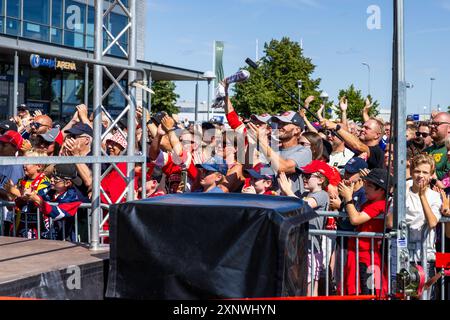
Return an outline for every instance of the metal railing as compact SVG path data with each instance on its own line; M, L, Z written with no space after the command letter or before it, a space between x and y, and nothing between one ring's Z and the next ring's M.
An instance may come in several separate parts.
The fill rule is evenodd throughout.
M360 295L360 281L359 258L360 248L359 243L361 239L366 239L370 240L370 251L371 263L367 268L373 271L369 279L372 283L368 286L372 295L375 295L377 290L381 289L378 281L382 281L383 276L379 270L382 259L386 259L384 268L387 272L387 295L393 294L390 281L391 277L391 239L392 235L388 233L384 234L380 232L365 232L334 230L322 230L309 230L310 249L309 247L310 263L308 264L310 281L308 279L309 293L310 296L314 293L316 284L314 280L318 269L324 277L319 277L319 281L325 281L325 288L324 292L325 296L330 296L330 271L337 277L332 277L336 282L337 289L335 294L344 295L345 291L345 282L346 276L344 268L347 256L344 244L348 240L355 241L356 271L355 279L356 295ZM426 225L422 231L420 253L421 251L420 263L424 269L425 277L425 283L429 278L427 267L427 251L428 253L427 240L429 230ZM380 258L380 266L376 266L374 259L375 242L384 238L386 242L386 253L383 257L379 251ZM316 249L312 240L313 236L325 238L320 243L320 249L323 254L322 264L317 270L316 261L314 257ZM445 224L450 222L450 217L442 217L439 222L441 235L440 244L440 252L445 253ZM339 217L343 218L349 216L344 212L316 211L320 218L333 217ZM444 269L435 270L441 273L440 284L440 297L435 297L445 300L445 278ZM426 300L430 299L429 290L423 292L421 299ZM374 272L379 272L379 276L374 276ZM374 219L384 219L379 216ZM436 228L437 233L439 224Z
M16 204L12 201L0 201L0 235L5 236L5 222L4 217L6 212L10 212L11 221L6 221L13 224L12 231L12 236L17 236L16 232L17 226ZM36 239L42 239L41 226L43 217L38 207L35 212L23 212L19 213L24 217L25 230L29 231L29 225L36 225ZM84 243L90 243L91 239L91 227L92 203L82 203L78 209L87 209L87 242ZM75 242L82 242L79 225L79 211L73 216L74 220L74 228ZM61 226L62 235L62 241L66 241L67 237L66 232L66 218L61 219L62 227ZM49 231L52 236L55 232L55 227L53 219L49 218ZM109 211L109 205L101 203L100 207L105 210ZM35 221L29 221L29 216L36 216ZM51 205L58 205L58 203L52 202L47 203ZM103 227L104 222L99 224L99 228ZM8 207L12 208L11 210L5 209ZM105 216L109 216L109 212ZM107 236L107 233L102 236Z

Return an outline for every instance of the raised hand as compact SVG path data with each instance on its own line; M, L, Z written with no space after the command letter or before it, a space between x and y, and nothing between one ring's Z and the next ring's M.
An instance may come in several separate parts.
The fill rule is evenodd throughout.
M450 196L447 196L444 190L440 189L441 199L442 197L441 213L445 216L450 216Z
M348 101L346 97L344 95L340 100L340 105L339 105L341 110L344 111L346 111L348 107Z
M352 183L350 186L343 182L340 182L338 186L338 190L340 195L343 199L347 201L351 201L353 196L353 192L354 186Z
M316 113L320 121L324 120L323 116L322 116L324 108L325 108L325 105L323 104L321 104L319 109L317 111L317 113Z
M278 182L280 189L282 193L283 194L287 196L295 196L295 195L292 190L292 182L289 180L284 172L281 172L278 177Z
M256 194L256 191L254 187L250 185L250 186L247 187L242 189L241 193L252 194Z
M169 132L169 131L173 130L173 129L175 125L175 120L171 117L168 115L167 115L162 118L161 123L162 128L165 132Z
M370 98L366 98L365 103L365 105L363 111L368 113L370 109L372 106L372 104L370 100L368 99Z
M311 95L312 96L308 96L305 101L304 107L308 109L310 105L311 102L315 100L315 96Z
M86 105L82 104L78 105L76 107L78 114L79 117L82 122L86 123L86 121L89 122L88 111L88 109Z
M15 185L12 180L9 180L4 184L3 189L12 196L15 197L19 197L21 196L21 192L20 191Z

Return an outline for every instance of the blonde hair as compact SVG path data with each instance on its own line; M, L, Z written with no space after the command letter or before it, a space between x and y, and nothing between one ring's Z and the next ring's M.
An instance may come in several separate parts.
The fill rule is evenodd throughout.
M411 161L411 170L413 170L418 166L423 164L427 164L430 165L430 174L433 174L435 170L435 162L432 156L431 156L427 154L418 154L420 155L416 155Z
M49 156L45 152L32 149L27 151L26 151L24 155L26 157L36 157Z
M380 128L380 134L383 135L384 133L384 121L380 118L374 117L370 117L369 120L373 120L377 123Z

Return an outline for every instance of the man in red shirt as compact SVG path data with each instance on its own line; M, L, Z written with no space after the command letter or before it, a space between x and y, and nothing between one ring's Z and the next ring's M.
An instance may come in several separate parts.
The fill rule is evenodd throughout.
M340 183L338 189L345 202L345 208L351 224L357 226L356 232L383 232L384 227L384 223L383 219L373 219L384 215L386 211L386 194L388 190L387 180L388 176L387 170L383 169L375 168L365 177L363 177L366 196L367 200L361 207L361 211L357 210L353 201L353 182L350 186L344 182ZM356 259L356 242L355 238L350 238L348 244L348 250L347 261L345 267L345 283L344 294L353 295L357 293L362 294L370 294L372 286L372 277L374 277L375 288L378 295L380 288L381 258L381 239L373 239L373 249L372 246L371 239L365 238L359 238L359 265L359 283L357 286L356 279L357 270ZM383 296L387 291L387 280L383 275ZM373 251L373 267L371 254L372 249Z

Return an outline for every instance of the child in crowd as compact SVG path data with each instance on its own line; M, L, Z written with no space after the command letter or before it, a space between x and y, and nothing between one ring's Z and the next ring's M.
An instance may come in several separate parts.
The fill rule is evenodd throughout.
M42 226L42 219L38 220L37 213L37 208L25 195L34 192L43 197L50 189L50 181L43 171L44 171L45 166L41 164L29 164L24 166L24 170L25 176L17 182L17 186L10 181L4 185L4 189L9 193L11 198L16 202L16 223L15 227L18 235L30 239L38 238L38 226L37 224L39 220ZM29 151L25 153L25 157L42 156L46 156L46 154L33 151ZM44 221L43 227L47 230L48 224L48 220Z
M227 173L228 169L227 164L199 164L195 166L199 169L200 175L200 184L202 188L202 192L215 193L224 193L224 191L218 186L225 181L225 177Z
M367 201L362 205L360 210L357 210L353 197L354 191L354 184L348 184L342 181L339 185L339 192L345 202L345 208L351 224L356 227L356 231L361 232L383 232L384 226L383 219L374 219L378 217L383 217L386 211L386 195L388 191L388 187L387 183L388 173L386 169L375 168L368 173L368 175L363 177L365 193ZM377 296L380 292L381 254L381 239L374 239L372 248L372 243L370 239L360 238L358 247L359 251L358 260L356 258L356 241L354 237L348 240L348 249L347 260L345 265L344 294L351 295L355 295L358 287L358 294L371 294L370 281L370 276L374 279ZM382 279L383 296L387 291L387 280L383 274ZM371 258L372 249L373 255L374 269L368 267L372 265ZM356 275L359 267L359 284L356 283ZM357 268L356 261L360 261Z
M301 168L303 174L304 186L307 191L302 194L302 199L313 209L320 211L328 211L329 197L326 191L329 183L328 176L332 176L333 174L327 164L321 161L311 161L310 164ZM308 246L308 282L307 295L318 296L318 284L321 273L323 269L323 258L322 241L320 236L310 236L311 242ZM289 181L286 178L285 174L280 174L279 183L283 194L289 196L295 196L291 189ZM325 217L319 217L309 221L309 230L320 230L324 229L325 221ZM311 251L311 247L314 247L314 256Z
M73 185L80 184L81 180L78 176L75 164L55 164L53 175L51 179L52 187L50 191L42 195L35 192L29 192L24 195L26 199L33 202L41 211L45 216L51 218L54 224L54 233L49 233L46 237L51 239L64 240L68 237L70 241L77 241L76 237L73 233L74 219L78 209L82 202L82 197L78 190ZM49 202L56 202L58 205L50 205Z
M411 162L411 168L412 186L406 189L406 222L409 228L409 247L413 247L416 249L411 249L410 255L415 262L422 265L428 272L429 277L435 276L436 245L436 232L435 228L441 217L440 209L442 204L441 195L437 192L430 189L430 181L435 169L435 164L433 158L429 155L422 154L413 158ZM426 237L426 252L424 257L422 257L422 243ZM435 298L434 285L429 290L431 300ZM423 261L426 261L427 266L423 266Z
M274 182L275 174L269 165L265 165L261 163L254 166L253 169L246 169L245 171L249 177L246 181L246 186L242 189L242 193L256 194L269 195L277 195L273 190L273 186Z

